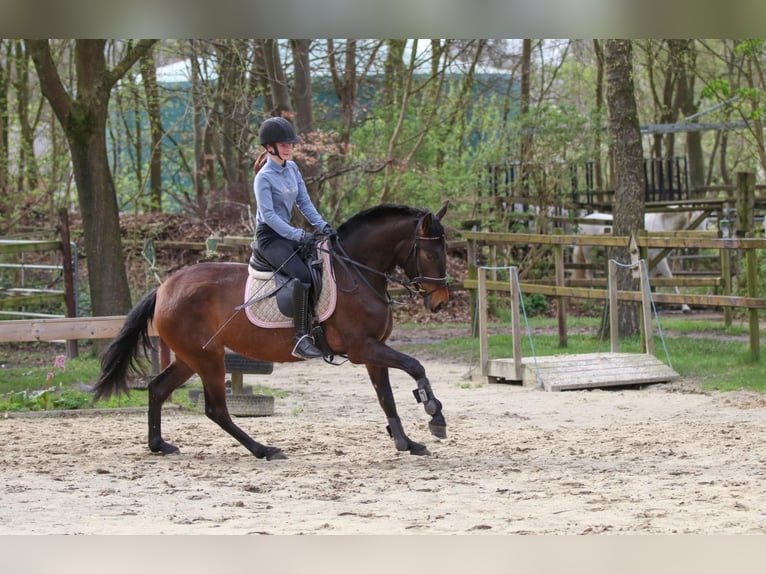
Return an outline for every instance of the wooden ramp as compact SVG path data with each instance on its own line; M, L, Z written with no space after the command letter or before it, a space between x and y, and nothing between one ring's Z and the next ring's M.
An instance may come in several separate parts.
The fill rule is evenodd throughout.
M504 382L542 388L547 391L555 391L639 385L674 381L680 375L653 355L633 353L600 353L540 356L536 358L524 358L519 365L512 359L492 359L488 361L485 375L491 383Z
M488 359L488 338L486 325L487 307L485 269L479 268L479 326L481 373L490 383L501 382L518 383L551 391L613 387L668 382L677 379L679 375L651 353L621 353L617 351L618 345L616 337L612 337L612 352L544 356L521 358L519 305L520 296L516 268L511 268L511 301L513 356L507 359ZM651 324L648 304L644 300L644 336L651 340ZM616 292L610 294L610 305L612 316L616 316ZM648 293L648 286L642 282L642 293ZM617 325L612 323L612 334L617 331Z
M591 353L586 354L545 356L524 360L523 382L525 386L541 386L547 391L556 391L636 385L665 382L669 382L680 377L676 372L653 355L633 353Z

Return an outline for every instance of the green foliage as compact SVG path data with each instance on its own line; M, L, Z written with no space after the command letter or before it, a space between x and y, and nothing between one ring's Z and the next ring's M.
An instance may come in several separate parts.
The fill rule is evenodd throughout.
M549 311L549 306L548 299L545 295L537 293L531 294L522 294L523 309L528 317L533 317L545 314Z
M765 41L761 39L748 39L746 40L738 41L735 46L734 50L734 54L739 56L756 57L760 57L764 49Z
M71 410L88 408L93 398L87 393L57 386L53 388L36 391L24 391L0 395L0 411L6 411L10 412L19 411L53 410Z
M731 97L731 87L728 80L723 78L718 78L710 81L706 84L702 91L702 97L710 99L717 98L725 99Z
M547 296L538 293L528 294L522 293L522 298L521 313L527 317L535 317L547 314L550 309ZM511 318L510 299L507 297L499 296L492 294L489 299L492 312L497 317L499 321L510 324Z
M98 364L95 359L85 357L68 360L62 355L49 354L47 362L35 361L32 357L38 354L33 351L19 350L18 355L9 353L9 357L19 356L18 362L25 366L15 366L5 362L0 369L0 411L67 409L85 408L92 399L90 395L77 388L85 385L84 381L92 380L98 372Z
M142 389L134 389L127 395L120 395L94 402L92 393L88 390L98 378L100 370L100 361L96 356L83 354L73 359L66 359L61 355L56 355L56 349L49 345L42 345L22 348L17 345L1 346L0 353L9 358L0 367L0 412L51 410L70 410L96 408L103 409L148 406L148 393ZM168 401L192 409L196 408L189 402L187 390L191 388L201 388L199 381L175 392ZM262 385L254 385L252 392L282 398L287 396L288 392Z

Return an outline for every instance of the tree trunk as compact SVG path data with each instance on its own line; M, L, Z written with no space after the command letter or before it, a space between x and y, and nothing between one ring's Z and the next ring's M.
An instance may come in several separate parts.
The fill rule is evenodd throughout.
M3 223L0 227L0 233L8 232L7 225L11 202L11 191L8 187L9 175L9 81L9 74L4 65L10 66L10 60L7 56L6 40L0 39L0 50L6 53L0 68L0 219Z
M343 62L341 67L338 61L334 40L328 38L327 44L329 69L335 92L340 102L342 127L340 131L340 142L344 152L347 150L351 135L351 130L353 123L353 110L357 100L357 90L358 82L356 74L356 41L351 39L347 40L343 52Z
M311 40L305 39L290 40L290 46L293 54L294 68L293 98L295 114L294 122L298 133L306 133L315 130L313 115L311 72L309 53Z
M286 76L279 55L277 40L272 39L264 40L264 53L265 69L269 79L269 83L273 104L272 115L279 116L284 111L292 110Z
M251 83L255 88L252 93L260 93L263 99L263 109L267 111L274 108L274 103L271 96L271 90L269 84L269 77L266 69L265 44L265 40L257 39L253 39L253 60L251 70Z
M677 45L676 52L678 64L678 83L676 95L676 106L684 118L693 116L699 111L694 99L695 93L694 87L696 75L696 49L694 40L673 40ZM705 182L705 175L704 156L702 146L702 131L688 131L686 135L686 148L689 165L689 183L692 188L701 187Z
M216 139L219 143L224 171L225 185L222 209L226 217L241 219L246 207L250 205L251 194L248 189L245 156L249 150L248 146L250 118L253 98L249 92L250 83L247 76L249 68L248 53L249 42L245 40L235 39L215 42L219 63L217 102L216 109L222 110L217 125L219 132Z
M313 94L311 78L311 68L309 56L309 51L311 40L305 39L296 39L290 41L294 64L294 80L292 94L292 99L295 105L295 117L294 121L297 133L302 135L306 143L311 143L312 134L315 130L313 115ZM315 205L319 205L320 201L319 192L319 177L322 168L317 153L311 150L311 146L307 146L297 159L306 184L308 192ZM308 156L303 160L304 154Z
M17 193L33 192L39 186L39 171L34 150L34 127L29 117L30 105L29 74L29 54L22 41L15 41L15 56L16 74L15 87L17 103L17 112L21 135L21 145L19 150L18 167L18 174L16 190ZM48 214L51 219L54 215L52 211Z
M523 126L530 126L530 121L529 115L531 100L531 54L532 48L531 39L523 39L522 50L520 100L520 114ZM520 175L519 180L521 188L513 191L523 197L528 197L530 190L530 172L532 157L533 136L531 130L525 128L520 147Z
M597 65L595 106L597 111L597 117L601 118L604 108L604 59L603 44L599 39L594 39L593 42ZM595 188L598 190L604 190L603 171L601 161L601 148L602 142L600 130L596 129L594 141L594 155L593 159L594 163Z
M388 139L386 153L383 186L378 199L378 203L384 203L390 200L389 196L394 188L393 181L395 177L394 170L401 170L401 165L395 165L397 146L403 130L405 115L410 95L410 87L414 70L406 66L403 59L405 54L406 40L391 39L387 41L388 51L384 66L384 100L385 110L383 116L389 123L391 127ZM410 63L415 61L416 45L412 49Z
M214 169L214 164L209 158L207 146L208 116L205 104L206 100L206 93L199 60L200 56L198 46L200 40L191 40L191 53L190 57L191 77L192 111L194 130L194 170L193 174L194 190L194 202L200 216L204 217L207 211L206 188L206 174Z
M163 129L160 111L160 97L156 74L156 65L152 54L148 53L140 59L140 66L147 105L148 116L150 127L151 146L150 151L150 178L149 211L154 212L162 212L162 149Z
M53 61L48 40L26 40L36 68L42 91L64 129L69 146L82 218L93 316L123 314L130 310L131 300L122 250L116 192L108 161L106 142L106 125L110 92L115 82L124 76L132 65L155 44L154 40L142 40L129 50L120 62L111 70L107 69L104 51L106 40L77 40L75 47L76 95L72 96L66 91Z
M609 116L609 131L613 141L616 182L614 205L613 233L617 236L637 235L643 227L645 180L643 170L643 153L634 88L632 58L632 43L628 40L607 40L605 46L605 58L607 74L607 97ZM637 304L622 301L619 307L619 336L633 335L639 333L639 316ZM621 272L618 276L618 290L636 290L637 284L629 272ZM623 263L631 262L628 246L609 249L609 257Z

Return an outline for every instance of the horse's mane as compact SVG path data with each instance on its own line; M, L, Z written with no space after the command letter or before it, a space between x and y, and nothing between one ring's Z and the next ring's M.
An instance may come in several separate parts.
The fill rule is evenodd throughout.
M389 217L405 217L414 219L418 219L428 213L429 210L419 209L399 204L382 204L361 211L354 215L343 223L338 229L340 234L346 235L361 227ZM438 235L443 232L438 219L434 218L432 226L429 235Z

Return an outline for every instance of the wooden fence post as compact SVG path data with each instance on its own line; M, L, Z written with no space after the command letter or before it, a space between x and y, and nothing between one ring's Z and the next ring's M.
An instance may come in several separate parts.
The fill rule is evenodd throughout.
M619 352L619 331L618 308L618 294L617 271L617 266L615 261L610 259L608 262L608 291L609 313L610 337L610 348L612 353Z
M736 205L735 237L744 237L753 229L754 223L755 189L755 172L737 172L737 194L735 199Z
M749 322L749 337L751 358L755 361L760 360L760 351L759 314L758 309L752 308L748 308ZM746 260L747 290L748 297L757 297L757 249L747 249L745 254Z
M557 298L557 313L559 344L559 348L566 348L568 345L566 322L567 313L568 297L561 296ZM565 287L565 273L564 252L563 245L558 244L553 246L555 269L555 279L557 287ZM558 228L554 230L554 234L562 235L562 230Z
M467 251L467 278L470 280L476 280L478 277L477 269L478 255L477 241L470 239L467 242L466 253ZM469 308L471 320L472 337L476 337L479 335L478 331L476 309L477 295L475 290L469 290Z
M480 267L477 274L478 286L476 295L478 298L478 315L477 320L473 322L477 325L479 338L480 363L481 375L488 376L488 365L489 361L488 344L488 311L486 281L486 268Z
M74 274L72 258L71 242L68 215L66 208L61 208L58 213L59 217L59 227L61 238L61 246L64 287L64 296L66 312L67 317L72 318L77 316L77 312L76 299L77 295L74 285ZM73 358L77 357L79 353L77 340L66 340L66 346L67 358Z

